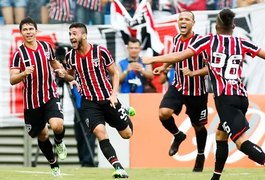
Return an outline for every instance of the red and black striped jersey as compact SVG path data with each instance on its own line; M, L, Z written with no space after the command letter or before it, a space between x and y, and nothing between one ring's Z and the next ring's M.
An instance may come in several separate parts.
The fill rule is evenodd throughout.
M101 12L102 11L101 4L101 0L76 0L76 4L77 4L86 8L91 9L89 10L99 11Z
M184 68L188 68L192 71L199 70L197 69L202 69L205 65L205 60L207 57L205 52L203 52L198 55L177 63L176 62L175 69L175 76L172 85L174 85L177 89L179 91L184 95L191 96L199 96L203 95L207 93L205 80L205 76L196 76L192 77L184 75L182 69ZM193 34L193 36L186 40L182 40L181 36L182 35L178 34L174 37L173 43L174 43L173 51L176 52L182 51L188 48L188 46L197 40L200 36L197 34Z
M113 64L114 60L111 55L109 51L104 47L99 45L91 45L89 52L84 56L80 55L77 51L73 49L69 51L66 55L67 69L74 69L80 81L81 89L81 93L87 100L94 101L100 101L105 100L111 95L112 91L112 86L107 68L109 66Z
M33 109L37 108L41 106L54 97L58 97L55 79L50 62L55 59L55 55L51 46L47 42L41 41L37 41L38 46L36 50L31 49L27 47L23 44L19 47L13 55L13 57L10 63L10 69L20 69L20 71L24 71L26 67L30 66L34 66L34 70L32 74L28 75L27 77L23 79L24 89L23 87L24 103L24 109Z
M206 49L207 54L209 55L208 62L209 73L213 88L215 96L226 95L230 95L247 96L247 91L242 81L242 72L243 62L246 58L246 54L250 56L255 57L260 49L260 48L255 45L249 41L242 38L228 35L215 35L211 34L205 36L198 40L193 44L189 47L197 54Z
M51 0L49 4L49 15L50 19L52 19L58 21L66 22L70 22L74 20L74 3L76 3L72 0Z

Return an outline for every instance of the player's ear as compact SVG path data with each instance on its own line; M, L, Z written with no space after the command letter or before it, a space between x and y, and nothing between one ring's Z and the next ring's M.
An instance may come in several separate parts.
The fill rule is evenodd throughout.
M86 39L86 34L82 34L82 39Z

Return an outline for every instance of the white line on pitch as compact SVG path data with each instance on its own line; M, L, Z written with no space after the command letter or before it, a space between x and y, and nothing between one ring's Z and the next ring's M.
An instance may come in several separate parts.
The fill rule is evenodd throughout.
M35 171L15 171L19 173L32 174L52 174L49 172ZM73 176L73 174L69 174L61 173L62 177L63 176L65 175L66 176Z

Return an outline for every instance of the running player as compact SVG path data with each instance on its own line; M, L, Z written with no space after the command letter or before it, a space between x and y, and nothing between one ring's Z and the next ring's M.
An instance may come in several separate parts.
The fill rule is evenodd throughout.
M112 127L116 128L122 138L128 139L132 136L133 130L133 126L130 119L127 114L125 109L121 107L121 103L118 101L117 97L119 86L119 73L113 58L110 53L105 47L98 45L94 45L87 42L87 29L85 25L81 23L72 23L69 28L69 34L71 43L73 49L69 51L66 56L67 66L67 73L62 69L58 71L60 77L62 77L69 81L73 80L76 73L79 77L82 96L81 110L81 118L87 125L91 132L95 134L99 142L101 150L106 158L115 170L113 174L113 178L128 178L128 175L119 161L115 151L109 140L105 125L107 123Z
M38 137L38 145L46 158L49 162L52 169L52 174L55 176L60 176L60 171L58 163L54 155L52 145L49 139L47 122L49 124L54 133L54 141L56 146L56 150L59 157L62 160L66 158L67 154L66 146L62 140L64 136L65 130L63 124L63 115L59 99L57 92L55 80L53 76L53 69L57 69L61 68L61 64L55 59L55 56L50 44L44 41L36 41L37 25L35 21L29 17L27 17L20 22L19 29L24 41L22 45L16 50L10 63L10 83L13 85L23 82L24 87L23 91L24 109L24 119L26 128L30 137Z

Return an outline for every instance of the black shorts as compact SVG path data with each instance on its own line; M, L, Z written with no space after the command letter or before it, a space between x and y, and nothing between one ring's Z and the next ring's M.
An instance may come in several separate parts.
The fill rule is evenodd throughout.
M109 100L101 101L89 101L82 97L81 107L80 112L81 110L81 117L82 121L86 124L91 132L93 132L93 131L97 125L102 124L106 125L105 124L106 121L110 126L115 128L119 131L121 131L125 129L129 124L130 119L128 115L127 114L125 109L121 107L121 103L119 101L116 105L116 109L115 109L110 105L110 101Z
M191 121L191 123L198 126L199 125L203 125L207 124L208 110L207 111L208 94L207 94L200 96L186 96L182 94L173 86L169 86L169 87L162 100L160 104L159 108L168 108L173 109L175 114L179 115L182 109L182 106L185 105L186 107L186 113L189 117Z
M32 137L36 137L42 130L51 118L62 118L63 120L63 113L62 109L61 104L58 98L52 98L45 104L38 108L34 109L25 109L24 112L24 118L25 124L28 134Z
M215 97L215 103L218 114L220 118L220 123L218 127L218 130L225 131L230 137L233 141L236 141L243 133L249 129L249 124L245 116L246 113L248 108L249 103L247 97L239 96L217 96L219 97Z

